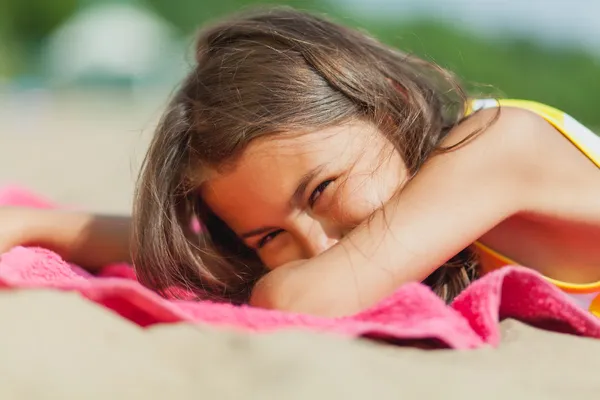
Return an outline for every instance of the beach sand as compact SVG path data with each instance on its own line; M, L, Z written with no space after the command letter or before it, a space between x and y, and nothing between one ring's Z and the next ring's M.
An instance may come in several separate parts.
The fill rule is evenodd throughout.
M396 347L363 340L349 340L333 336L290 331L265 335L247 334L208 327L183 324L158 326L143 330L75 294L37 291L0 292L0 317L3 323L0 338L0 399L163 399L170 397L181 399L409 399L541 399L592 398L600 394L600 341L547 332L511 320L502 322L503 338L500 347L469 351L436 350L432 351ZM100 212L129 213L134 180L163 101L161 96L140 96L145 100L132 106L131 100L109 93L89 95L73 94L57 98L46 93L30 93L0 98L0 184L17 183L37 191L58 202Z

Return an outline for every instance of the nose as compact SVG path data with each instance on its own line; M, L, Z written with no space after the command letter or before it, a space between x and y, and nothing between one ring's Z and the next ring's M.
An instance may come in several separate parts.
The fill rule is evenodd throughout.
M304 258L311 258L320 254L336 244L341 237L341 233L339 236L333 229L328 229L321 223L314 221L302 235L303 237L301 241L302 249Z

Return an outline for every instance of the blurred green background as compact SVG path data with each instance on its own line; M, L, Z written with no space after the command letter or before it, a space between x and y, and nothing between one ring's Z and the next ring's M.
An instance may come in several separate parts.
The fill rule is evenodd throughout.
M600 98L600 65L597 54L578 46L541 42L527 35L500 33L498 37L477 34L459 23L442 22L424 12L409 18L395 18L383 14L358 12L355 8L344 6L344 1L293 0L285 1L212 0L0 0L0 90L18 92L33 88L56 91L76 90L103 90L107 88L136 91L150 87L171 88L185 72L194 31L205 22L255 4L285 4L326 13L339 21L366 29L383 41L394 45L403 50L416 53L454 71L474 92L541 101L566 111L591 127L600 128L598 105Z

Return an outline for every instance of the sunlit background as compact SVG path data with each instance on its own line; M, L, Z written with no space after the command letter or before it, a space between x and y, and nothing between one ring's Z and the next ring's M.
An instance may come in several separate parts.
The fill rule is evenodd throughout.
M432 60L454 71L473 92L541 101L564 110L594 129L600 128L600 2L584 0L301 0L256 2L251 0L0 0L0 161L0 182L15 181L28 183L43 191L52 192L52 179L39 179L39 173L78 180L71 190L104 191L106 186L92 184L119 173L123 182L115 181L115 189L127 187L111 204L101 203L104 209L123 209L130 196L129 187L156 119L170 92L186 71L192 54L192 42L195 30L204 23L256 4L284 4L324 13L341 22L368 30L383 41ZM76 175L73 170L85 170L86 163L105 161L106 170ZM20 168L25 162L37 164L37 168ZM64 152L56 150L56 141L62 141ZM77 196L64 194L64 198L78 200Z

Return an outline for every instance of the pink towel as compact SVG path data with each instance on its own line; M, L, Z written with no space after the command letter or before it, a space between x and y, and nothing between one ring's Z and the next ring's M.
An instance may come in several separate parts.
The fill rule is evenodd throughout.
M111 310L141 326L182 321L256 332L264 332L285 329L300 329L407 343L424 340L441 347L465 349L498 344L500 339L498 322L505 318L515 318L540 327L578 335L600 338L600 321L587 312L581 309L564 294L533 271L519 267L508 267L487 275L471 285L450 306L446 306L428 287L418 283L404 285L391 296L370 309L350 317L332 319L202 301L167 300L145 288L137 282L132 268L127 265L112 265L105 267L99 275L91 275L76 266L67 263L54 253L45 249L17 247L0 256L0 287L8 289L49 288L79 292L82 296ZM0 190L0 205L21 205L39 207L52 207L52 203L16 187Z

